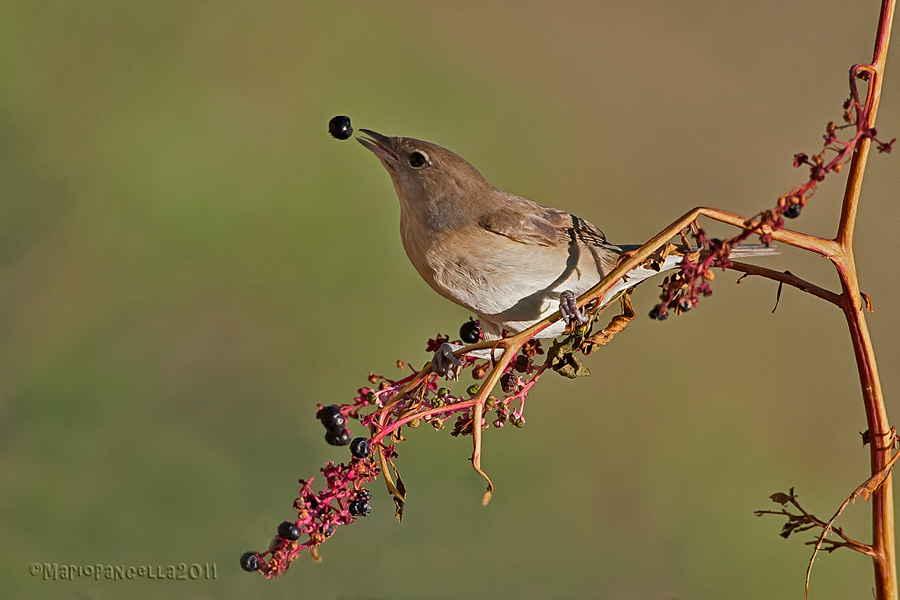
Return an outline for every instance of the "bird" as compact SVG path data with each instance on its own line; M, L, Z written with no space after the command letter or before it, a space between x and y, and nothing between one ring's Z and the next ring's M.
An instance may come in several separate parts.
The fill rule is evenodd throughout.
M438 294L477 315L485 340L496 340L505 334L517 334L560 309L563 319L541 331L536 338L555 338L561 336L570 322L584 323L586 319L574 300L599 282L617 263L621 255L640 246L610 244L601 229L576 215L496 189L477 169L459 155L439 145L409 137L387 136L368 129L359 129L366 136L355 139L375 154L391 177L400 205L400 235L405 252L422 278ZM621 292L654 275L677 268L682 256L668 256L659 270L638 266L616 284L601 298L601 306L615 300ZM435 373L452 378L461 362L451 353L461 347L445 342L435 353L432 363ZM778 253L772 246L736 246L730 255L736 259Z

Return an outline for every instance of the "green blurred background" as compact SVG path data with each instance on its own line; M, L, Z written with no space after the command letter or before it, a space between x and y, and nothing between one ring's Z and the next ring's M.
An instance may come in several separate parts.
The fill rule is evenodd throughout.
M378 485L372 516L343 531L322 548L324 563L297 562L286 576L270 582L239 571L236 558L245 550L265 548L278 522L290 516L297 478L315 475L324 461L345 455L324 443L314 404L349 401L369 371L393 372L395 359L425 362L424 341L438 332L455 332L468 314L430 291L407 261L398 236L398 205L387 173L364 147L327 136L329 117L348 113L357 127L432 140L462 154L502 189L575 212L601 226L613 242L641 243L693 205L709 204L749 216L805 177L790 165L794 152L817 152L826 121L839 118L850 64L870 60L879 2L694 2L387 2L4 2L0 9L0 593L5 598L751 598L788 598L802 595L810 534L782 541L779 520L753 517L771 493L795 486L806 508L827 517L869 472L858 432L866 428L848 335L838 309L788 288L774 316L775 284L723 274L701 309L660 324L643 318L587 362L595 375L575 382L548 375L530 396L527 427L487 433L484 464L498 488L490 507L479 506L483 485L467 463L471 442L421 429L410 433L398 463L411 490L404 524L395 523L390 499ZM869 318L891 412L896 418L900 349L897 188L900 156L872 156L856 234L861 285L877 309ZM145 565L216 563L215 581L46 582L27 574L31 563ZM870 598L871 566L863 556L842 552L820 558L813 577L814 598ZM795 226L818 235L834 234L844 176L826 182ZM768 263L834 288L837 281L826 261L788 249ZM878 125L887 138L900 134L900 73L890 60ZM869 505L858 502L843 520L848 533L868 541ZM647 312L657 293L648 284L635 295L639 314Z

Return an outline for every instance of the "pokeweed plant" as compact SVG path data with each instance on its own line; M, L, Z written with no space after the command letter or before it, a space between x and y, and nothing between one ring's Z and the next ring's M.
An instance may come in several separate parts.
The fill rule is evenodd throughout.
M491 427L524 426L525 399L548 368L570 378L590 374L577 354L586 355L609 342L635 317L628 290L618 298L623 310L600 329L601 297L635 266L655 267L671 253L682 255L678 270L664 279L659 303L648 314L659 321L692 309L712 292L713 268L729 269L779 282L779 289L787 284L838 306L845 316L857 363L868 429L862 437L870 452L871 476L853 491L829 520L820 519L801 506L793 489L769 496L781 509L756 511L756 515L776 515L787 519L781 531L782 537L809 530L819 531L806 575L807 598L813 561L820 550L850 549L869 556L873 560L876 597L880 600L898 600L891 469L900 454L894 452L900 438L888 418L864 311L872 309L869 299L860 292L852 244L863 176L870 148L889 154L896 139L883 142L874 126L883 84L883 74L896 0L882 0L872 62L851 66L849 98L843 104L842 124L827 123L822 150L815 154L797 153L792 165L808 169L808 180L779 197L775 206L749 219L713 208L697 207L683 215L638 249L624 254L615 268L576 301L589 317L587 325L568 327L566 337L545 350L534 336L561 318L558 311L523 332L494 341L483 341L477 322L469 320L459 331L465 346L454 353L477 382L460 394L441 385L430 364L418 370L398 360L397 367L411 371L398 379L372 373L349 404L319 406L316 415L326 429L325 439L334 446L351 446L349 463L328 462L321 470L325 483L318 492L313 489L314 478L302 479L293 507L297 517L280 524L267 552L247 552L239 559L242 568L271 578L282 574L306 550L319 561L318 547L342 527L371 514L369 485L381 476L394 502L397 521L402 520L407 488L394 463L404 427L429 426L436 430L449 429L452 435L473 437L472 467L488 482L482 503L489 503L494 487L481 465L483 431ZM841 281L841 293L833 292L786 272L729 260L732 248L755 236L765 245L774 241L822 255L832 262ZM798 218L822 181L849 166L837 235L829 240L785 228L785 220ZM848 504L859 497L872 501L872 542L857 541L833 524ZM700 216L733 226L740 232L726 239L709 239L699 224ZM428 341L426 350L433 352L451 337L441 334ZM354 439L346 424L356 421L368 434Z

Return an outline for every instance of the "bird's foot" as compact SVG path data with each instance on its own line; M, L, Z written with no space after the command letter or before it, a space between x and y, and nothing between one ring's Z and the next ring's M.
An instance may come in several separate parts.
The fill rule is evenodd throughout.
M572 324L583 325L587 323L588 319L586 316L576 304L576 297L572 291L566 290L561 293L559 298L560 306L560 311L567 326Z
M457 380L458 371L462 366L462 362L457 357L453 355L454 350L459 349L450 343L444 342L434 354L431 362L433 371L440 376L443 376L452 381Z

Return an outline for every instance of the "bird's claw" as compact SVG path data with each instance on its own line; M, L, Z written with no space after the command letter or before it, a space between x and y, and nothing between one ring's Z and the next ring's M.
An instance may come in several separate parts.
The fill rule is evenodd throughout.
M578 325L585 325L589 320L577 305L574 293L567 289L560 294L560 311L567 326L574 322Z
M444 376L454 382L457 378L457 373L463 363L453 354L455 348L450 344L445 341L434 354L431 362L433 371L440 376Z

